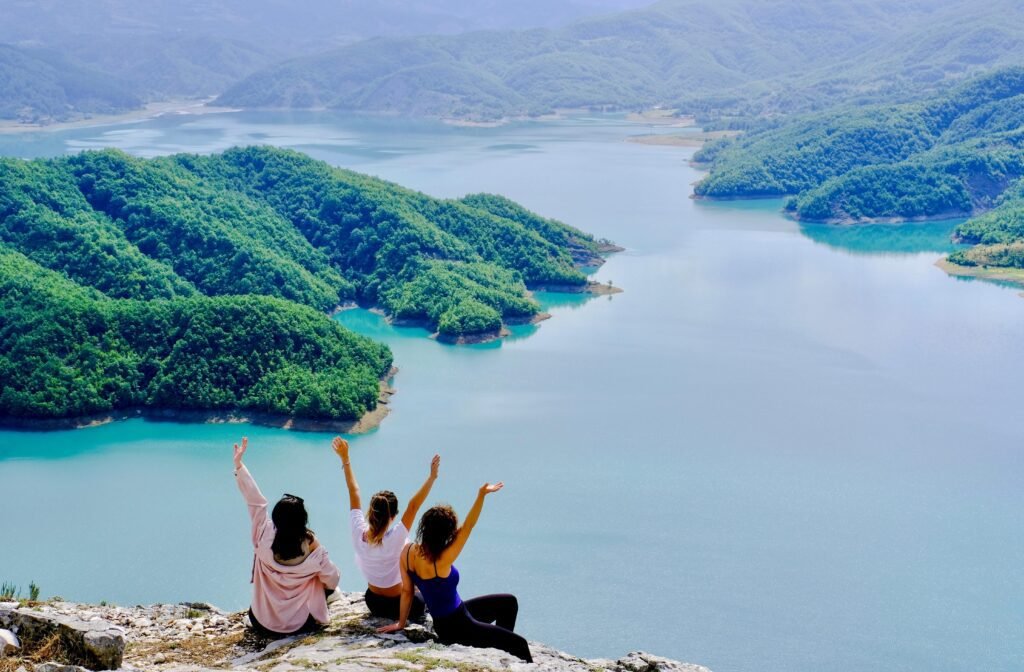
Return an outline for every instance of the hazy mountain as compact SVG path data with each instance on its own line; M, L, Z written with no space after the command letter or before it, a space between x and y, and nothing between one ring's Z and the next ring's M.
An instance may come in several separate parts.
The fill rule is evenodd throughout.
M83 112L110 113L134 108L141 104L141 100L125 82L117 81L98 71L76 66L57 54L43 50L19 48L0 44L0 118L36 123L44 123L74 118Z
M135 107L145 101L181 97L203 97L218 94L240 79L285 58L316 52L376 35L407 35L415 33L455 33L471 29L555 25L586 15L643 5L648 0L527 0L510 4L493 0L377 0L307 0L301 3L282 0L147 0L7 0L0 4L0 42L13 44L4 57L4 74L0 81L0 118L56 120ZM51 66L31 61L38 52L46 52ZM8 72L16 47L22 64ZM62 63L54 69L55 58Z
M511 3L498 0L258 0L145 0L137 3L127 0L7 0L0 8L0 42L34 41L51 45L74 41L84 34L91 37L162 34L203 35L258 44L267 49L290 53L308 52L368 37L421 34L448 34L472 30L553 26L596 13L620 11L650 4L650 0L520 0Z
M956 80L1004 67L1024 64L1024 6L1011 0L997 0L983 4L959 1L932 4L920 7L916 19L909 15L889 27L885 36L863 42L839 59L824 59L806 70L713 93L688 92L672 103L693 112L719 117L725 115L756 116L827 109L841 103L863 104L912 101L941 91ZM881 17L866 15L871 24L881 22Z
M850 80L903 78L905 72L926 71L933 77L957 76L974 68L1018 59L1019 10L1005 0L980 7L964 0L892 3L885 0L763 2L759 0L666 0L645 9L582 20L558 29L482 32L457 35L370 40L273 66L233 86L220 98L225 104L278 107L320 107L488 118L545 112L558 107L594 106L637 107L658 103L673 104L716 96L715 105L731 105L754 94L769 97L783 91L816 99L827 99L829 85L854 63ZM979 33L965 41L962 49L946 51L933 44L944 35L953 42L964 27Z

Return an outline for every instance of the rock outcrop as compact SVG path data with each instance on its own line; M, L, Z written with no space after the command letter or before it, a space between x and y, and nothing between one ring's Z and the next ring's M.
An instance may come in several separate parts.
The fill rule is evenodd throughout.
M17 603L0 603L0 626L14 633L20 641L21 648L26 651L49 647L58 652L65 662L95 670L112 670L120 668L125 647L125 630L96 616L85 618L78 614L46 613L27 608L19 608Z
M401 634L379 635L375 628L388 622L369 617L361 593L342 593L330 606L331 622L321 633L270 641L258 639L244 626L242 613L228 614L202 602L142 607L89 606L60 602L47 603L5 612L31 612L34 618L63 624L70 622L89 624L91 632L123 632L123 669L151 672L211 672L225 669L246 672L486 672L710 672L702 666L678 662L638 651L616 660L584 659L531 641L534 663L529 665L499 650L440 645L429 627L413 625ZM89 669L108 669L77 660L44 661L31 656L31 647L25 645L23 654L27 672L35 662L34 672L86 672L68 665L80 665Z

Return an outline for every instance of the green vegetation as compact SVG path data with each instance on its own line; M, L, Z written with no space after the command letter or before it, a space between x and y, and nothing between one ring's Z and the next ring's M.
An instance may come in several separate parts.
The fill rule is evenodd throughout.
M0 380L0 406L6 416L30 418L70 417L134 407L190 409L243 409L310 418L355 419L376 406L379 379L391 366L391 356L387 348L350 333L318 311L281 300L255 296L213 297L200 296L167 300L114 300L42 267L10 248L0 248Z
M949 260L968 266L1024 267L1024 74L1024 68L1011 68L988 74L941 95L897 106L849 107L754 130L738 138L718 142L697 153L696 159L709 164L711 172L694 190L700 196L722 198L792 195L786 209L799 219L839 223L948 217L974 217L956 228L955 241L976 246L954 252Z
M497 312L499 319L536 314L538 306L526 297L526 285L559 284L584 285L587 278L575 266L598 259L598 246L592 237L559 222L543 219L500 197L481 195L461 200L438 200L387 182L330 166L295 152L256 148L230 150L218 157L177 156L170 160L210 185L241 194L269 208L304 237L309 245L325 255L331 267L339 270L347 284L341 295L368 305L379 305L396 317L422 320L439 329L441 314L454 310L446 325L467 324L462 333L482 332L480 317L471 320L458 317L460 310L479 317L481 304Z
M995 208L989 212L968 221L958 227L955 233L956 241L975 246L954 253L948 258L951 262L964 266L987 266L1001 268L1024 268L1024 180L1019 180L1000 196Z
M0 44L0 119L9 119L31 123L45 123L74 119L86 114L121 112L141 105L141 98L125 83L114 79L94 69L80 66L55 53Z
M590 236L496 196L476 195L459 200L438 200L375 178L335 168L296 152L263 147L231 150L216 156L181 155L145 160L111 150L45 160L0 160L0 415L27 418L65 418L129 408L234 409L318 419L357 419L376 406L379 379L391 369L389 349L348 332L324 313L346 300L379 306L397 319L419 323L452 338L499 332L504 320L529 318L540 310L527 293L527 284L583 285L587 280L576 266L598 261L598 244Z
M33 581L29 582L28 597L23 600L21 597L21 587L11 582L3 581L0 585L0 601L38 602L40 595L40 587Z

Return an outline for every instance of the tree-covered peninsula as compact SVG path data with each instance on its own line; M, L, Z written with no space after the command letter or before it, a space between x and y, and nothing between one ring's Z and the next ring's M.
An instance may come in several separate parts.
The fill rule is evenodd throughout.
M785 208L796 218L815 221L846 223L952 217L970 217L953 235L960 242L977 246L951 254L950 261L963 265L1024 267L1024 69L1010 68L978 78L947 93L898 106L847 107L764 126L739 137L709 144L694 157L710 166L710 174L695 187L696 196L712 198L789 197Z
M599 262L600 245L590 236L554 220L543 218L502 197L480 194L457 200L436 199L387 182L334 167L293 151L256 146L212 156L181 155L145 160L111 150L43 160L0 160L0 416L38 418L62 418L129 408L236 409L316 419L356 419L376 406L379 380L391 369L389 349L345 330L326 314L338 305L352 302L379 307L394 318L423 324L454 340L499 332L505 320L529 319L540 311L526 287L554 285L584 290L587 280L577 266Z

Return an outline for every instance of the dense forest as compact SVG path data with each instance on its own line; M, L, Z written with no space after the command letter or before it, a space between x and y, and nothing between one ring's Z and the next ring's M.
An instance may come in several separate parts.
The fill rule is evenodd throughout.
M254 146L211 156L181 155L145 160L111 150L43 160L0 159L0 251L2 255L0 334L0 413L33 417L61 417L128 407L238 408L317 418L354 419L375 406L378 380L392 364L388 349L347 332L325 314L339 304L352 301L380 307L395 318L420 323L452 338L500 330L504 320L528 318L539 311L527 291L527 285L585 285L586 279L576 266L598 261L599 245L588 234L539 216L500 196L478 194L459 200L438 200L378 179L335 168L293 151Z
M896 106L843 107L825 113L807 115L708 145L694 156L697 161L709 164L711 173L694 188L698 196L717 198L791 196L785 208L797 218L838 223L947 217L974 217L957 229L956 239L977 247L956 252L950 260L969 265L1020 266L1024 261L1022 254L1024 195L1024 68L1009 68L978 78L944 94Z
M318 311L286 301L260 296L193 297L164 300L114 299L94 289L72 282L65 274L43 267L6 244L0 244L0 410L5 417L62 418L134 407L186 409L240 409L316 419L357 419L377 405L379 379L391 368L391 354L387 347L348 331Z

